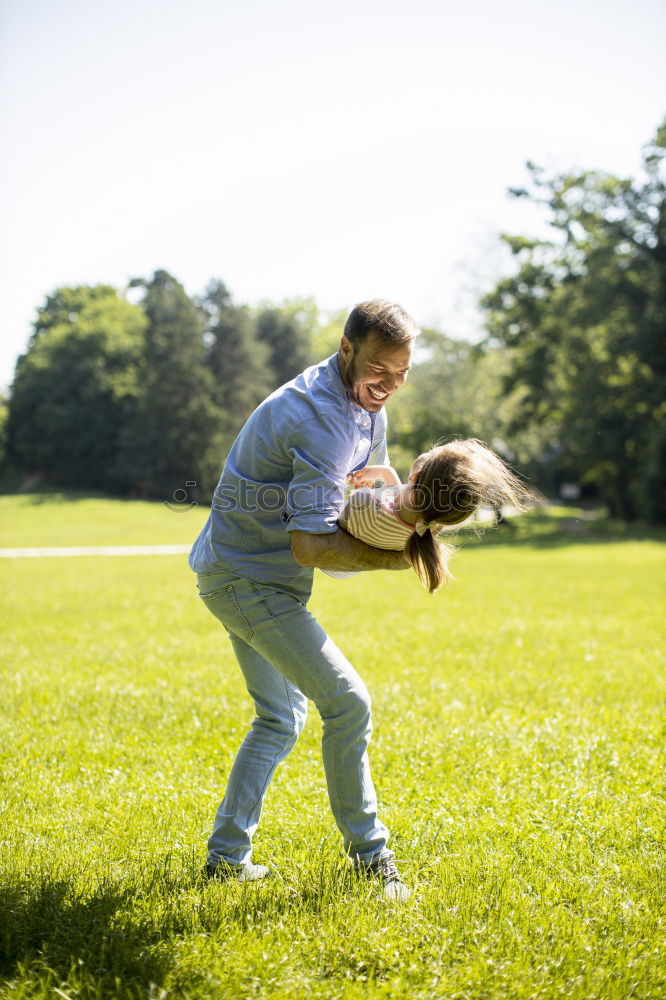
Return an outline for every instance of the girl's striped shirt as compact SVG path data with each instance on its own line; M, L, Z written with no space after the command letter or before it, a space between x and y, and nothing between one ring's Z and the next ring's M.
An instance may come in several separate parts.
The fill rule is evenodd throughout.
M395 509L401 487L384 487L377 489L362 487L352 493L346 503L338 519L341 526L353 536L374 547L387 550L402 551L408 539L413 533L415 529L401 520Z

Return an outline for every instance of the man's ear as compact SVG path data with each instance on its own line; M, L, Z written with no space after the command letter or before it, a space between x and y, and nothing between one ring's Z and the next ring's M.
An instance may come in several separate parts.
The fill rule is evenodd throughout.
M351 360L354 353L354 349L353 345L349 339L343 334L341 338L340 347L340 351L342 355L347 362Z

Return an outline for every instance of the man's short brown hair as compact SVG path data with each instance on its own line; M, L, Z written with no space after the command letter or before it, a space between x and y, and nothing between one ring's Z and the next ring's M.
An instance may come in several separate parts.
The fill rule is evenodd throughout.
M374 299L356 305L348 316L343 333L355 347L360 345L367 337L372 330L384 340L397 346L411 340L420 333L420 329L412 317L399 304L383 299Z

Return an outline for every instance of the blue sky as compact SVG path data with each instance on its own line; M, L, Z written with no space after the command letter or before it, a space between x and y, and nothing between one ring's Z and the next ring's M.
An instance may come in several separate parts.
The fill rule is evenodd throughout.
M524 161L530 158L554 170L580 166L636 175L642 148L666 112L666 7L656 0L572 2L412 0L408 3L339 0L334 4L266 0L169 2L4 0L0 5L0 203L3 324L0 385L10 383L17 354L24 349L36 307L59 284L108 282L120 286L159 267L169 269L194 294L213 276L223 278L239 302L312 295L327 310L379 295L399 300L422 323L438 323L454 335L472 335L479 324L473 309L474 292L499 274L506 263L494 237L500 231L536 231L540 221L531 206L506 199L506 188L525 180Z

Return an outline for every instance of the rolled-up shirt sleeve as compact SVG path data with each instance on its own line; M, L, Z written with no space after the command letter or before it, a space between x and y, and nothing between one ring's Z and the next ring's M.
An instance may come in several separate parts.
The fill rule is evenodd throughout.
M331 533L338 530L337 519L344 504L347 490L346 478L353 453L354 443L341 436L339 427L323 425L319 419L305 420L295 426L290 434L288 448L293 464L293 476L287 491L287 505L283 519L287 531L297 530L317 534Z

